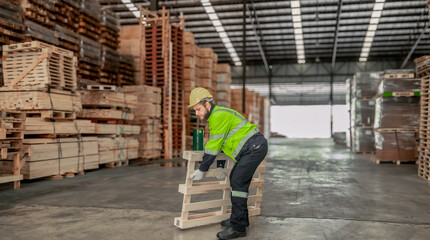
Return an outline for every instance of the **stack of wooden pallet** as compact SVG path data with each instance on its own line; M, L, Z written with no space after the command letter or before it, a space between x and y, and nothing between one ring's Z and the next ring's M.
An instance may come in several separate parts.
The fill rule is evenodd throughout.
M12 112L8 111L0 110L0 135L1 155L0 159L11 159L10 167L3 167L7 161L1 162L0 169L0 183L14 182L14 188L17 189L20 187L20 182L18 182L24 178L21 174L21 151L23 146L23 142L25 125L25 114L18 112Z
M127 26L121 26L120 31L120 42L121 42L119 50L120 54L130 56L134 59L132 60L133 64L133 73L135 82L139 85L144 84L142 79L143 75L140 69L143 69L144 60L143 58L141 62L141 46L143 49L143 41L141 41L142 37L142 27L138 25L131 25Z
M101 54L100 77L100 82L106 84L119 85L118 78L118 73L120 60L120 56L117 50L119 46L119 38L118 19L115 14L111 11L107 9L102 9L101 14L102 15L100 40L99 41L101 44Z
M116 86L94 85L88 85L88 91L80 91L83 110L77 113L77 118L90 120L96 124L95 136L98 138L99 164L105 164L110 167L115 166L127 165L130 159L136 159L138 156L138 141L135 135L139 134L141 128L136 125L130 125L130 121L134 119L133 112L137 105L137 97L117 90Z
M120 56L117 50L111 49L111 48L104 45L101 46L100 79L100 83L107 84L118 85L118 75Z
M98 82L100 78L99 72L100 64L100 52L101 50L99 42L93 40L83 36L80 36L80 46L78 70L78 75L80 79L92 80Z
M242 105L243 99L243 90L241 89L232 89L231 92L231 108L243 114L248 120L254 124L258 125L260 128L260 105L261 103L259 94L253 91L246 89L245 91L246 96L245 94L246 107L245 112L243 112L243 103Z
M133 63L134 59L132 55L127 55L124 54L120 55L118 74L118 84L121 86L130 85L134 85L136 84L134 72L135 72Z
M421 78L421 85L420 94L421 96L420 107L419 140L419 160L418 175L423 178L430 181L430 64L428 64L430 56L424 56L414 60L416 64L416 72L417 76Z
M0 1L0 46L20 42L24 39L24 33L25 29L22 18L22 11L19 5L19 1L17 0L15 1ZM1 48L0 51L1 53Z
M67 49L74 52L75 57L79 55L80 38L78 33L79 21L80 6L78 1L68 0L55 0L55 20L56 22L55 31L58 36L59 46L63 48Z
M24 22L26 29L26 33L25 33L27 41L37 40L45 42L50 44L57 45L59 44L57 35L55 33L55 0L24 0L20 3L24 13Z
M379 85L375 101L375 116L374 129L376 154L371 159L378 164L381 162L395 162L399 164L403 162L415 162L417 155L417 147L420 110L420 79L414 78L415 74L413 69L409 70L386 70L383 79Z
M26 114L24 149L28 153L21 171L25 179L30 179L54 175L73 174L88 169L98 168L98 151L90 143L94 144L94 139L87 139L81 135L95 133L95 125L85 120L75 120L76 112L82 109L80 97L76 92L76 60L72 52L39 42L28 42L11 45L4 47L5 53L5 87L1 89L0 100L0 107L7 109L18 110ZM3 166L12 167L11 158L3 162Z
M163 124L163 138L164 142L163 153L164 158L169 159L179 157L185 145L185 137L183 129L185 121L184 117L183 54L183 22L179 25L173 25L173 20L171 20L168 12L163 8L159 13L151 12L142 13L146 16L146 25L142 25L144 37L143 36L144 47L140 58L145 60L144 75L143 80L144 85L155 86L163 89L163 106L162 110Z
M55 9L55 0L21 0L21 6L23 9L25 19L33 22L55 31L55 13L54 15Z
M83 35L95 41L98 41L100 37L101 23L101 16L100 9L101 7L97 0L81 0L81 5L79 17L79 27L78 32Z
M161 135L163 131L161 121L161 100L162 96L161 92L161 88L141 85L139 86L125 86L122 90L125 94L136 96L139 103L133 112L135 114L132 123L141 127L140 135L138 136L139 144L139 158L146 161L160 159L161 157L162 144L163 144Z
M117 50L119 47L119 38L118 17L112 11L107 8L103 8L101 11L101 24L100 43L111 48L112 49Z
M68 0L56 0L55 3L55 16L56 24L73 32L77 32L79 27L79 25L80 1Z
M375 151L374 146L374 134L373 129L375 109L375 102L374 98L377 92L378 86L383 76L383 72L358 72L353 76L350 87L351 95L351 140L352 138L351 145L352 152L359 153L371 153Z
M211 93L215 93L215 91L212 77L213 75L213 67L214 59L216 55L211 48L197 48L196 55L196 71L197 77L196 82L196 86L201 87L208 89Z
M218 105L226 107L231 107L231 88L230 90L231 82L231 69L229 64L217 64L216 70L217 76L217 87L216 89L217 101L216 101Z

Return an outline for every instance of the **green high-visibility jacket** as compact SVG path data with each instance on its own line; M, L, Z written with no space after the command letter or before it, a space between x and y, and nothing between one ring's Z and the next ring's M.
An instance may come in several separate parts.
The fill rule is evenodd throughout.
M255 134L259 132L257 126L251 123L239 113L236 111L225 107L215 106L211 110L210 116L207 121L209 124L210 134L209 141L206 143L204 153L210 155L215 156L222 150L227 155L236 161L236 157L239 153L246 141Z

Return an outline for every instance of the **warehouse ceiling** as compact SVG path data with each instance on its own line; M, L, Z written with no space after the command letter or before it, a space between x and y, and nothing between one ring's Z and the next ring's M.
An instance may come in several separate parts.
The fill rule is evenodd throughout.
M335 51L337 60L358 61L360 56L373 9L376 0L301 0L300 4L301 20L303 32L305 58L306 62L331 62ZM297 62L297 53L292 14L292 9L290 1L272 1L248 0L247 19L247 39L246 54L248 63L263 63L261 51L258 46L259 41L269 64L277 61ZM404 59L429 22L428 8L425 0L387 0L384 5L369 56L369 60L395 58ZM159 7L165 6L173 16L179 16L180 12L184 14L186 30L193 32L196 38L196 43L201 47L212 47L219 57L219 61L233 63L228 52L206 12L200 0L178 0L176 1L159 1ZM229 0L211 0L210 2L218 16L240 59L242 59L243 13L243 1ZM101 4L110 8L119 16L121 25L138 24L138 19L121 0L98 0ZM430 48L430 35L425 33L411 58L429 53ZM137 7L150 8L150 1L130 0ZM337 40L337 47L333 46Z
M393 67L398 69L403 61L410 63L415 58L430 53L429 16L426 1L422 0L304 0L279 1L247 0L246 14L246 64L250 67L258 67L267 73L269 65L273 65L276 73L292 64L311 66L305 68L326 68L325 75L331 68L336 72L336 66L342 63L371 63L396 62ZM185 20L185 29L194 33L197 45L201 47L212 47L217 54L219 61L239 66L243 63L243 0L178 0L176 1L158 1L158 7L166 6L172 16L178 16L183 13ZM289 96L272 91L279 104L328 104L330 92L327 87L330 82L330 76L321 82L302 82L302 75L292 76L288 74L284 76L278 76L279 81L272 84L279 89L289 88ZM136 8L150 8L150 0L98 0L102 5L110 8L119 16L121 25L138 24ZM228 39L224 39L214 26L218 26L210 17L211 10L207 9L208 4L212 7L222 25L221 31L225 31ZM333 87L334 93L334 102L344 103L344 87ZM267 84L267 76L253 82L255 89L267 96L267 87L263 89L257 84ZM240 67L233 70L233 83L239 84L242 80ZM291 89L292 84L302 83L302 93L296 95L297 89ZM345 80L350 74L340 76L343 86ZM299 103L290 99L299 99ZM318 87L321 83L326 87ZM318 70L313 76L318 76ZM309 95L309 88L313 94Z

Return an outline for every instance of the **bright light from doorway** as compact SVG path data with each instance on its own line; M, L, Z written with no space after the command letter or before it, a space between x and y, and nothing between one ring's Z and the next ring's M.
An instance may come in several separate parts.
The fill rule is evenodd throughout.
M314 105L310 106L271 106L271 132L277 132L290 138L330 138L330 105ZM346 105L333 105L333 132L346 132L349 126L349 117Z

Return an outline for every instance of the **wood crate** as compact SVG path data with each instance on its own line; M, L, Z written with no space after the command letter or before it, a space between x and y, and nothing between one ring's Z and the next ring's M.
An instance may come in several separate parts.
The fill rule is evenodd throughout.
M47 87L72 91L76 90L77 86L76 65L76 59L73 55L73 52L37 41L21 43L3 46L3 51L4 59L3 63L4 83L5 87L11 88L28 87L45 88Z
M179 228L184 229L211 224L220 222L230 217L231 211L230 207L231 203L230 196L231 188L230 190L229 174L234 165L234 160L224 154L218 154L215 161L222 160L226 161L225 168L211 168L205 175L205 181L194 182L190 177L197 167L198 163L202 159L203 151L185 151L183 156L188 162L185 184L180 184L178 191L184 195L183 200L181 216L174 219L174 225ZM264 184L264 177L266 170L266 160L264 160L257 169L254 177L251 182L250 189L250 194L248 197L248 206L249 216L255 216L260 214L260 207L263 196L262 191ZM204 201L195 201L192 197L197 195L214 193L212 192L222 192L222 197ZM221 172L225 172L227 177L223 180L212 180ZM212 211L216 208L219 210Z

